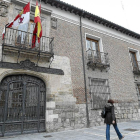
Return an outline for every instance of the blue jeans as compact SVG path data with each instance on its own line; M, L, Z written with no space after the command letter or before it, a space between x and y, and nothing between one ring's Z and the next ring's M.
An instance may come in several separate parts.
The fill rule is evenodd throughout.
M106 140L110 140L110 124L106 124ZM119 130L117 126L117 124L113 124L115 130L117 134L119 139L121 139L123 137Z

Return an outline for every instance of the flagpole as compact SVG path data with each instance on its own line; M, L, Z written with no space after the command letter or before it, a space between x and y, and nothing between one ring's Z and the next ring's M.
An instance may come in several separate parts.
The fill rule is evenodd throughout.
M40 8L39 6L40 12L40 20L41 18L41 0L40 1ZM40 52L40 47L41 41L39 44L39 50Z
M30 0L30 11L31 9L32 0Z
M29 40L30 42L30 38L29 35L30 37L30 32L29 31L30 27L29 26L30 26L30 22L29 20L28 27L27 33L28 35L28 46L30 49L30 45ZM31 10L32 0L28 1L30 2L30 12L31 14ZM31 46L32 46L32 45L31 44Z

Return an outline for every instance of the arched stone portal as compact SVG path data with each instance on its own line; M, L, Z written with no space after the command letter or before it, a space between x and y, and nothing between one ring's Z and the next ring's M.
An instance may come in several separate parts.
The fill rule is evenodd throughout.
M46 89L45 84L41 79L34 76L24 74L20 74L18 75L11 75L6 77L1 81L0 90L0 136L2 136L12 134L17 134L46 131L45 130L45 121L46 93Z

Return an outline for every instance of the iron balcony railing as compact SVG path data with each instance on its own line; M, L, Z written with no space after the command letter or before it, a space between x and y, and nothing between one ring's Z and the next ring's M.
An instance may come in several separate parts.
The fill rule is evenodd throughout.
M92 62L94 64L98 64L109 65L109 62L108 53L100 52L98 52L94 50L88 49L90 50L85 51L87 52L87 58L88 62Z
M136 63L132 63L133 68L133 72L136 73L140 74L140 61L136 61Z
M42 36L40 40L40 42L39 44L36 38L36 42L34 45L32 41L33 39L32 40L33 36L33 33L28 32L15 29L11 28L6 28L6 32L3 40L3 45L6 46L18 48L22 48L27 50L30 49L37 50L43 52L53 53L53 42L54 38L50 38L48 37Z

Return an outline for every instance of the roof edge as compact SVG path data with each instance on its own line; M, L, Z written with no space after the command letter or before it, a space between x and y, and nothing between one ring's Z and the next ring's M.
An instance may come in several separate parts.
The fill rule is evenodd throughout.
M82 16L80 17L86 18L90 20L99 24L103 24L102 25L117 31L132 37L138 39L140 39L140 34L136 33L135 32L121 26L112 22L107 20L95 15L90 13L86 11L73 6L74 5L71 5L59 0L43 0L47 5L47 3L51 5L51 6L55 6L56 8L60 8L62 10L69 11L70 13L74 13L75 15Z

